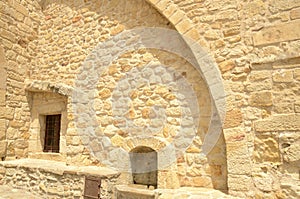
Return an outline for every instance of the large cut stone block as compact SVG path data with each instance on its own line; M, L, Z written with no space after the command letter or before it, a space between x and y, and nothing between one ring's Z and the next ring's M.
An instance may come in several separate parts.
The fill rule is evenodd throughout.
M284 131L295 131L300 130L300 114L284 114L280 115L276 115L269 119L257 121L254 123L254 127L256 132L265 132Z
M262 91L260 92L253 92L250 97L249 104L252 106L272 106L273 104L272 100L273 98L272 93L268 91Z
M294 40L300 39L300 20L296 20L291 22L280 24L274 26L266 27L261 30L253 35L253 39L254 43L255 46L268 44Z
M232 109L234 110L227 111L226 114L224 126L224 128L228 128L235 127L239 126L243 121L243 116L240 110L241 109Z
M266 134L257 134L255 138L254 153L254 157L255 161L260 163L267 162L280 162L281 160L280 155L278 138L277 134L273 133L270 133Z

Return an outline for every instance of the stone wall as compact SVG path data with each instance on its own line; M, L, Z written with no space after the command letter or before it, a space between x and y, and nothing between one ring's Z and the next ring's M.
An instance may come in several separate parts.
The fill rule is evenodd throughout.
M0 111L0 140L6 125L7 158L26 157L28 145L30 120L29 108L24 87L25 78L30 81L39 80L42 85L54 85L58 88L72 87L81 64L86 57L97 44L127 29L142 26L157 26L176 30L182 34L189 36L206 48L218 64L226 91L226 119L223 127L224 137L220 139L215 151L206 160L198 156L201 144L201 132L185 155L177 161L177 166L180 186L199 186L216 187L220 189L229 189L230 194L243 197L295 198L299 197L299 125L300 101L299 54L300 42L299 38L300 0L257 0L251 1L229 0L199 0L195 1L185 0L152 0L135 2L131 1L103 1L103 5L98 1L40 1L40 5L35 1L12 1L0 2L1 19L0 40L7 61L6 102L1 104L3 97L3 89L0 90L0 108L6 106L5 111ZM100 103L105 109L110 109L109 96L116 80L110 77L121 75L132 68L144 64L153 59L161 63L168 62L172 65L187 66L187 78L193 73L192 68L175 56L170 56L160 52L145 50L125 54L108 68L107 81L98 83ZM68 163L99 164L80 143L75 127L73 109L68 104L67 159ZM118 129L112 128L115 124L111 117L99 112L99 117L102 127L101 131L107 134L111 142L117 146L121 144L126 134L112 134ZM208 79L196 77L189 81L199 82L199 91L208 93L211 85L207 85ZM206 109L200 125L205 133L210 112ZM1 141L0 149L6 150L5 143ZM168 131L160 137L168 138ZM142 112L136 114L143 119ZM140 92L136 96L144 96ZM199 96L199 101L204 100ZM213 181L210 176L215 176Z
M65 163L45 160L23 159L21 160L10 161L1 163L0 168L0 184L6 184L14 188L24 189L42 198L84 198L84 194L88 194L85 190L85 184L86 178L92 178L101 180L101 186L99 187L99 191L101 198L106 198L108 199L113 197L113 189L117 181L119 174L106 168L96 167L82 167L66 166Z
M5 124L6 128L6 144L7 142L6 158L19 158L27 156L28 140L29 136L30 114L24 87L24 81L26 76L28 75L29 63L32 57L32 53L35 49L35 46L31 43L37 38L39 23L41 18L40 5L35 1L21 1L9 0L9 1L0 1L0 12L1 16L0 23L0 35L1 51L4 50L4 56L7 61L5 69L7 70L3 72L3 63L1 60L1 79L6 77L6 90L5 94L1 90L1 100L5 95L6 102L5 109L1 109L1 119L5 119L5 122L1 121L1 125ZM1 141L1 149L2 151L5 144Z

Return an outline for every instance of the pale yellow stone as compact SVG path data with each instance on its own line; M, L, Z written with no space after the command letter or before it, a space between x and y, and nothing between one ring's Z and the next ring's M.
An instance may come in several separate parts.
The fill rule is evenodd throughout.
M275 115L270 118L264 120L256 121L254 124L255 131L260 132L265 132L284 131L295 131L300 130L300 114L282 114L280 115Z
M273 81L276 82L283 83L292 82L293 80L293 72L291 71L278 71L274 73L273 74Z
M273 96L271 92L269 91L262 91L260 92L255 92L251 93L249 101L249 104L253 106L272 106L273 104Z
M261 81L266 79L271 78L271 72L268 70L262 70L258 71L252 71L249 76L249 80L252 81Z
M124 144L124 138L117 134L118 135L114 135L111 139L112 144L116 146L122 147Z
M4 140L6 137L6 120L2 119L0 119L0 140Z
M99 97L103 98L103 99L107 98L111 96L111 91L109 89L105 88L103 88L103 89L99 91Z
M224 128L230 128L239 126L243 121L243 116L240 110L241 109L234 109L229 111L228 112L227 110L224 124Z
M236 65L234 61L232 60L226 60L228 61L224 61L219 64L219 67L222 73L224 73L236 67Z
M300 101L296 101L298 102L295 102L294 108L295 106L295 111L296 113L300 113Z
M297 8L290 11L290 18L293 19L299 19L300 17L300 8Z
M300 69L295 69L294 72L294 77L296 80L300 81Z
M262 162L260 163L269 162L274 162L274 163L282 161L280 159L279 142L278 137L275 136L277 135L269 134L263 135L257 134L255 138L254 151L254 157L256 162Z
M280 24L268 27L266 27L261 30L253 35L254 44L257 46L266 44L279 43L277 42L288 41L298 39L300 38L300 30L299 32L300 26L300 20L296 20L294 21Z

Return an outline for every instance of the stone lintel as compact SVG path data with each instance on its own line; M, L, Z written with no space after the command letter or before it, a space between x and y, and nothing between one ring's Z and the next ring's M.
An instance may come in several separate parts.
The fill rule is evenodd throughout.
M290 57L282 59L274 60L268 60L256 62L252 62L251 65L251 69L254 70L265 70L282 69L289 69L298 68L299 66L300 61L300 57L298 56L294 57Z
M300 129L300 114L283 114L281 115L276 115L269 119L268 119L257 121L254 124L256 133L257 132L265 132L284 131L299 131Z
M300 20L294 20L294 21L286 23L284 23L272 26L266 27L261 30L253 35L254 46L255 45L256 46L281 42L286 41L288 41L300 39Z

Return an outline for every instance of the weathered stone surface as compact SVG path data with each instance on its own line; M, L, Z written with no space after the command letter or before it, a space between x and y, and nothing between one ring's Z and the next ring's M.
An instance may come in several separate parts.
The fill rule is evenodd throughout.
M275 10L287 10L293 8L298 7L300 6L300 2L297 0L271 0L270 3Z
M300 160L300 156L299 152L300 148L300 138L299 131L295 131L297 132L283 133L282 133L279 139L279 142L281 147L281 151L283 158L284 161L291 163L295 162L297 165L297 161L299 161Z
M273 74L273 80L274 82L285 83L292 82L293 80L293 72L291 71L278 71L274 73Z
M295 69L294 72L294 77L296 80L300 81L300 69Z
M6 120L2 119L0 119L0 141L5 139L6 137Z
M299 29L300 25L300 20L295 20L295 21L277 25L264 28L258 32L253 35L253 39L255 46L281 42L286 41L295 40L300 38L300 33Z
M0 106L5 106L6 102L6 90L1 90L0 88Z
M223 73L232 69L236 67L236 65L234 61L232 60L228 60L223 62L222 61L219 65L219 69L220 67L221 72L223 72Z
M273 104L273 96L271 92L269 91L262 91L260 92L255 92L251 93L249 101L249 104L253 106L272 106Z
M276 115L271 118L266 119L264 120L256 121L254 124L254 128L256 132L264 132L283 131L295 131L300 130L300 114L284 114L280 115Z
M290 11L290 18L293 19L299 19L300 17L300 8L297 8Z
M3 140L5 141L0 141L0 157L5 157L6 156L7 146L7 141Z
M294 107L295 107L295 111L296 113L300 113L300 101L296 101L298 102L295 102Z
M254 151L254 157L256 162L261 162L259 163L268 162L272 162L277 163L281 161L279 147L279 140L278 135L274 134L256 134L255 138Z
M243 120L243 116L240 110L241 109L234 109L229 111L228 112L227 110L224 124L224 128L230 128L239 126L241 124Z
M259 71L252 71L249 76L249 80L252 81L261 81L267 79L271 77L271 71L267 70L263 70Z

